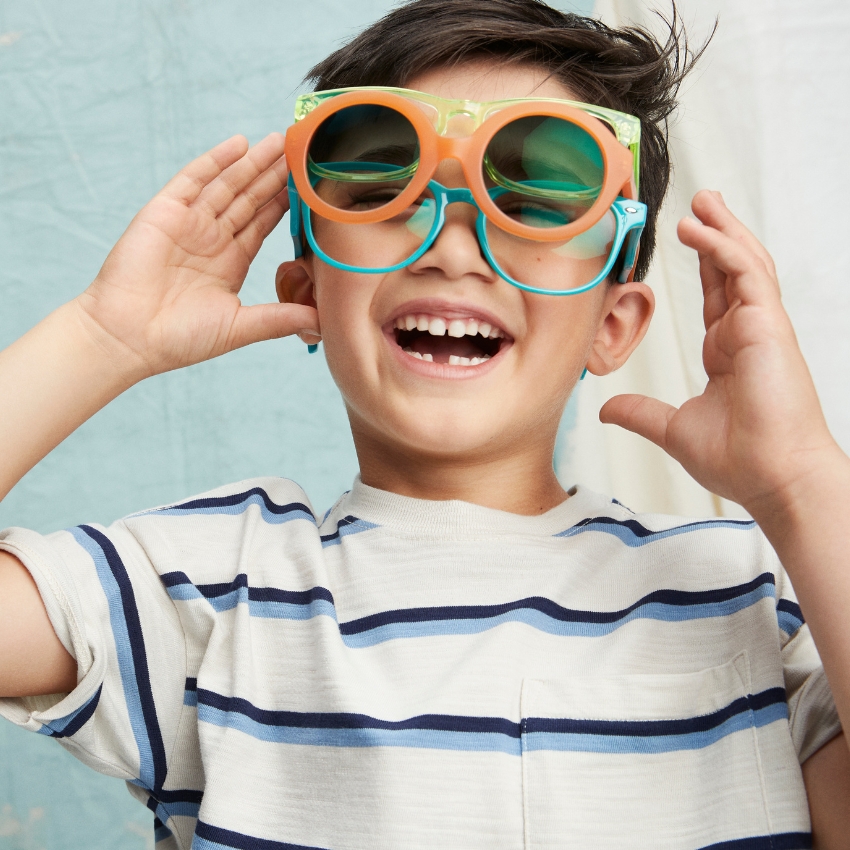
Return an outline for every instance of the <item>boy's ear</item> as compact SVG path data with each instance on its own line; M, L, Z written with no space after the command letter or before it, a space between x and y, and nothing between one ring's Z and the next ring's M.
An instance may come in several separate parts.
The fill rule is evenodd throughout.
M299 259L281 263L277 270L275 278L276 291L278 299L281 303L293 303L316 307L315 290L313 282L307 270Z
M595 375L606 375L623 365L642 339L648 329L655 305L654 294L649 286L642 282L633 281L610 285L606 294L599 326L593 342L591 354L587 364L588 371Z

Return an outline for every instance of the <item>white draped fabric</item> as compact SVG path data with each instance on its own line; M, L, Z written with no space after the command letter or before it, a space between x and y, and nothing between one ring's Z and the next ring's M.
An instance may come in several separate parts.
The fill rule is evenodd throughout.
M690 515L742 515L742 509L702 489L666 454L637 436L598 422L598 411L605 400L620 392L643 392L677 405L703 389L701 295L695 254L677 242L675 223L688 212L691 196L702 187L721 191L729 207L744 221L774 256L788 309L821 396L832 432L847 451L850 447L850 243L847 232L850 197L850 114L843 104L850 90L850 5L844 0L822 0L804 5L796 0L677 0L693 46L703 43L717 16L720 25L708 51L682 87L680 108L670 125L675 177L662 214L656 258L648 278L659 301L650 332L628 364L605 379L588 376L574 395L565 415L556 466L564 483L576 481L613 495L632 508ZM613 26L635 23L663 32L651 6L641 0L597 0L595 15ZM671 5L656 1L658 10L669 16Z

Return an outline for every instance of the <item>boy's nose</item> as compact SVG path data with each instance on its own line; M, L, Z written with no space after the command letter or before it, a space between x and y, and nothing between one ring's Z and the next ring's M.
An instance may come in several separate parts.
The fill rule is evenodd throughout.
M445 215L445 223L430 248L410 268L414 272L438 271L450 280L458 280L469 275L492 281L496 276L483 254L476 228L479 210L469 189L464 187L446 190L448 205Z

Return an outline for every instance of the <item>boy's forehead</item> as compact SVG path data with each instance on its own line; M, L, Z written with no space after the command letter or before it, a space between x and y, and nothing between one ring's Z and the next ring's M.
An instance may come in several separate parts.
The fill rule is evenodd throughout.
M405 83L406 88L424 92L448 99L469 100L480 102L527 97L548 97L573 100L579 99L574 92L555 78L549 70L544 67L528 63L523 64L498 62L494 60L480 59L455 66L435 68L417 75Z

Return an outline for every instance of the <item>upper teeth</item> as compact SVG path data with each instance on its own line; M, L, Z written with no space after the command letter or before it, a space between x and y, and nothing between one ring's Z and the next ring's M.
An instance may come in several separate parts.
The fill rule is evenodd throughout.
M474 336L479 334L487 338L499 338L504 337L504 332L488 323L479 321L475 319L453 319L448 321L442 318L420 314L416 315L409 315L397 318L394 323L395 328L403 330L417 330L437 336L447 335L458 338L468 335Z

